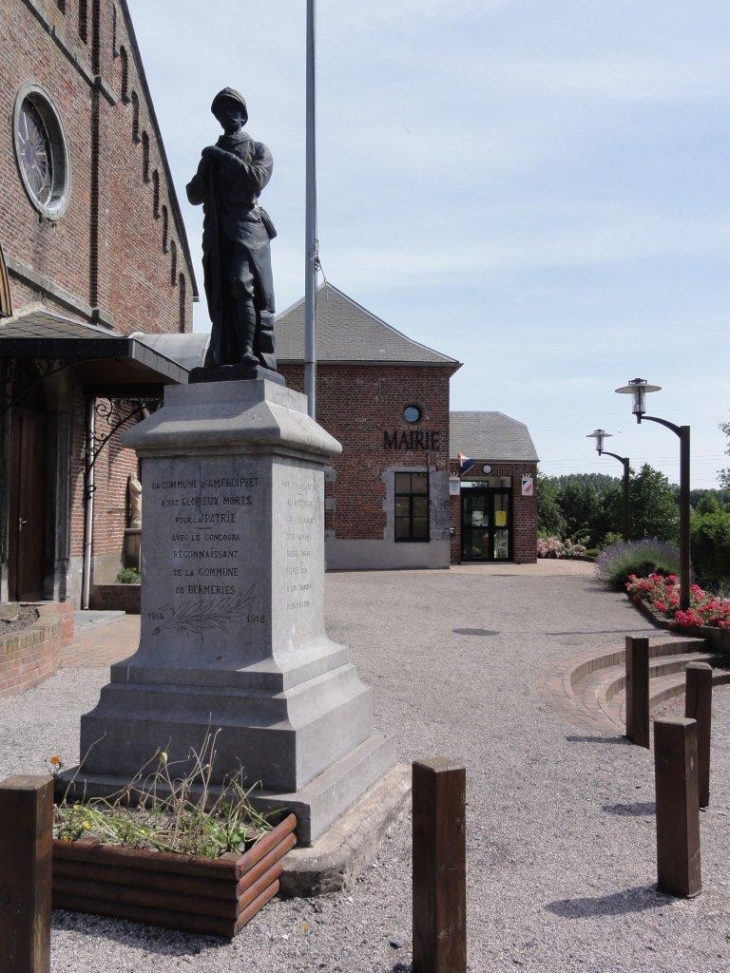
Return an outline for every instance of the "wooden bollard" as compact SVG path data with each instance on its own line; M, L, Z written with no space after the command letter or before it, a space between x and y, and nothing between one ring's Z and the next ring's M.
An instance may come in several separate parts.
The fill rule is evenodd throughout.
M11 776L0 783L0 973L50 973L51 890L53 807L53 781L49 776Z
M683 718L654 721L654 736L656 801L658 889L675 896L694 897L702 891L701 870L697 757L697 724L695 720Z
M625 641L625 690L626 712L626 737L635 744L646 748L650 748L649 689L649 639L626 636Z
M413 973L466 973L466 843L465 816L466 769L445 758L413 763L412 770L413 837Z
M710 791L710 765L712 710L712 668L708 663L692 662L686 666L685 717L696 720L697 727L699 807L709 807Z

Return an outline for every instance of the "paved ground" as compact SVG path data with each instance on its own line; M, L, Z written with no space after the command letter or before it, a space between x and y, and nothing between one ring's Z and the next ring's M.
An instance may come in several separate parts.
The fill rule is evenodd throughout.
M344 573L327 576L327 614L330 637L349 644L361 675L374 688L377 724L394 735L403 762L444 753L466 764L468 775L468 883L469 967L475 971L528 970L543 973L726 973L730 966L730 835L727 812L730 795L730 693L716 693L711 807L702 817L704 895L688 902L656 894L653 755L613 736L572 724L540 688L559 662L583 649L621 646L625 634L646 634L647 625L623 597L596 585L590 564L541 561L535 568L466 566L446 572ZM231 944L63 913L54 914L53 971L180 970L263 973L330 970L334 973L379 973L410 969L410 823L406 821L391 834L376 862L349 893L307 901L275 902ZM134 644L133 622L126 620L99 628L98 639L80 638L68 659L75 662L37 690L0 703L0 774L43 771L43 757L60 752L67 764L78 759L77 717L92 706L106 677L104 665Z

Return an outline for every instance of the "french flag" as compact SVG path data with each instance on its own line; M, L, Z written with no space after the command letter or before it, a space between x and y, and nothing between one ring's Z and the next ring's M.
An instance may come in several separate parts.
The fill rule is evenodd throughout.
M466 472L475 464L475 460L467 457L460 451L458 452L459 468L460 475Z

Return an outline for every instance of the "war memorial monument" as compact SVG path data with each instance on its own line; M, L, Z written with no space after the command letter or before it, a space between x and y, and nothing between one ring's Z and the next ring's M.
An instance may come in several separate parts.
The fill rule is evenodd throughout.
M166 388L164 406L126 435L125 444L135 448L141 460L145 517L142 556L141 639L136 654L116 665L95 709L81 718L81 780L89 793L107 792L122 785L162 749L170 761L186 761L210 733L217 733L213 781L219 783L242 766L249 784L260 783L250 797L262 808L289 808L297 814L299 843L308 846L394 766L394 743L373 728L371 690L361 682L345 647L328 640L324 624L324 469L341 445L308 416L305 396L287 388L276 368L270 242L276 231L258 200L272 173L270 150L246 134L247 109L241 94L227 87L215 97L211 109L225 131L216 144L204 149L197 173L187 187L190 202L204 205L204 274L212 331L206 361L191 373L190 384Z

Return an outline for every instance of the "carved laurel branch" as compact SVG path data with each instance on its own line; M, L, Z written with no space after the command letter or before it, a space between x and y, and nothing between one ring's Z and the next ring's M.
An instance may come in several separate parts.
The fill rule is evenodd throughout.
M185 633L201 635L212 629L225 630L230 621L246 616L251 610L254 598L256 583L254 582L247 590L235 596L219 597L211 601L199 600L192 602L186 602L175 608L168 605L161 607L161 611L170 613L168 617L155 628L153 634L157 635L164 630L180 631Z

